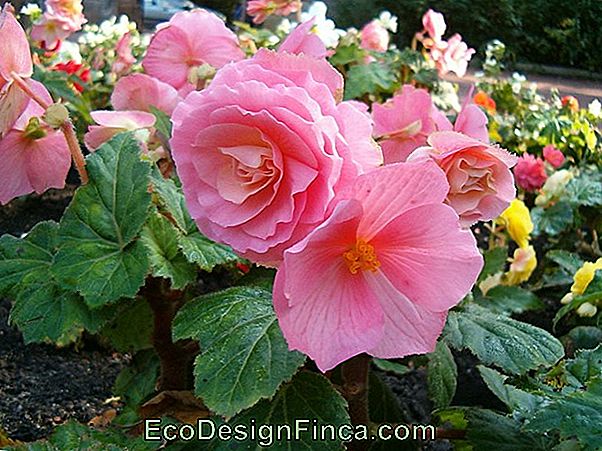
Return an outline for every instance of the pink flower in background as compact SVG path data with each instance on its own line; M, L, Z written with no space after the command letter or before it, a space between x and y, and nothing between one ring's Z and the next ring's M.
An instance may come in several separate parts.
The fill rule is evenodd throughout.
M0 139L13 127L16 121L23 113L29 101L28 97L13 81L12 72L27 80L33 74L33 65L28 41L23 29L14 16L14 11L11 5L6 2L0 14L0 133Z
M466 43L462 41L461 35L456 33L439 49L435 50L431 50L431 56L436 66L440 76L447 74L449 72L454 72L457 76L461 77L465 75L469 62L476 50L468 47Z
M121 37L117 43L115 51L116 53L116 58L112 66L111 71L119 76L125 74L130 71L131 68L137 59L133 56L131 46L131 34L128 32Z
M378 20L373 20L362 28L361 33L361 47L366 50L372 50L378 52L384 52L388 49L390 36L387 29L382 26Z
M408 161L412 161L431 157L445 172L450 187L446 202L453 208L460 217L461 224L466 227L478 221L485 221L495 218L506 209L516 194L513 178L510 168L516 164L517 158L512 155L505 150L457 132L442 131L431 134L428 139L429 147L423 147L417 150L409 157Z
M157 79L145 74L137 73L120 78L116 84L113 92L111 96L111 103L115 110L133 110L151 112L151 106L156 108L171 116L173 110L180 99L175 88Z
M297 244L285 251L284 260L277 272L273 292L274 304L279 323L290 349L304 352L315 361L320 370L326 371L349 358L363 352L382 358L394 358L432 352L445 323L448 310L454 306L470 291L482 267L482 258L471 233L460 228L456 212L443 203L448 190L448 184L442 171L431 160L411 163L400 163L378 168L359 177L328 219Z
M82 0L46 0L45 4L46 6L47 12L56 17L60 17L67 21L67 25L72 32L79 31L87 21L83 13L83 9Z
M478 106L471 102L472 92L471 88L460 111L457 116L453 125L451 123L443 113L441 113L435 116L438 131L455 131L479 140L485 143L489 143L488 119L486 115Z
M447 120L433 105L432 100L428 92L423 89L417 89L410 85L404 85L400 92L383 104L373 104L372 115L375 125L374 132L376 137L381 137L381 143L385 164L405 161L412 151L418 147L426 144L428 135L437 130L437 122L442 119Z
M542 187L547 178L544 162L541 158L536 158L532 155L528 154L524 154L519 158L514 170L517 186L527 191L534 191Z
M50 188L63 188L71 162L71 155L65 137L60 131L56 131L41 123L38 118L44 114L44 110L36 103L30 99L27 104L26 108L11 128L0 140L0 181L0 204L5 204L17 197L34 192L41 193ZM36 81L29 80L30 87L38 96L48 103L52 103L52 98L43 85Z
M326 60L283 52L277 53L262 49L253 58L228 65L218 71L214 79L205 90L192 93L176 107L172 119L174 126L171 142L173 155L186 198L188 209L202 232L211 239L230 245L234 250L255 262L277 264L282 258L283 251L302 238L324 220L331 210L334 196L360 173L377 166L382 160L379 149L372 143L370 118L357 102L336 102L342 96L343 78Z
M286 52L294 54L303 54L319 58L324 58L327 56L328 52L324 43L317 35L311 31L315 21L315 17L296 27L282 43L278 48L278 52Z
M81 29L83 25L87 22L83 13L83 8L81 0L46 0L45 4L46 10L41 19L32 25L31 38L36 41L42 42L45 48L57 48L60 42Z
M145 57L143 61L143 66L147 74L169 84L178 90L185 88L194 88L188 81L194 71L204 64L219 68L232 61L237 61L244 58L244 53L240 48L236 35L228 29L222 20L215 15L205 10L197 9L190 11L176 13L168 23L157 25L157 30L150 43Z
M443 14L430 9L422 16L422 22L425 32L429 35L432 40L436 42L440 41L442 37L446 30L446 25L445 20Z
M273 15L286 16L298 11L301 7L301 0L250 0L247 5L247 14L252 17L255 24L261 24L266 20L268 16Z
M92 119L99 125L91 125L84 137L84 141L88 149L92 151L95 150L114 136L119 133L127 131L132 131L149 129L155 125L155 116L149 113L141 111L94 111L91 113Z
M556 148L551 144L547 144L543 149L543 154L545 161L552 165L555 168L561 167L565 160L564 154L560 150Z

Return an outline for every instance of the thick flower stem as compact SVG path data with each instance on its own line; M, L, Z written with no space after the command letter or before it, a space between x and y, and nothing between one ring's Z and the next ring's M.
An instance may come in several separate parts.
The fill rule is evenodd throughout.
M60 128L65 137L73 160L81 181L84 185L88 183L88 174L85 165L85 160L82 152L72 124L70 120L66 120ZM50 105L33 91L27 83L15 72L10 72L14 83L30 97L34 101L40 105L44 110L48 109Z
M342 367L343 391L343 395L348 403L350 416L351 420L354 425L360 424L369 425L370 420L369 416L368 399L368 383L369 367L371 359L367 354L360 354L345 362ZM354 451L367 449L369 442L353 441L348 444L348 449Z

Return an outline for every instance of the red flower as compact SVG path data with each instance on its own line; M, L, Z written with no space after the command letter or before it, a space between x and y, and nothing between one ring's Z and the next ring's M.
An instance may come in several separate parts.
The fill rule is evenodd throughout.
M568 95L561 98L561 102L563 107L567 108L571 111L576 113L579 109L579 102L574 96Z
M491 114L496 111L496 104L494 100L486 93L482 91L478 91L473 98L474 103L484 108L487 112Z
M55 70L61 71L66 73L70 75L74 75L76 76L85 83L91 82L91 74L90 69L82 64L77 63L72 60L65 63L58 63L52 68ZM80 84L76 82L73 82L73 85L77 91L81 93L84 91L84 87Z
M548 143L543 149L543 154L545 161L552 165L555 168L561 167L565 160L563 153L552 145Z
M526 191L535 191L543 186L547 178L547 175L545 171L544 161L540 158L535 158L533 155L525 154L520 157L514 169L515 179L518 186Z

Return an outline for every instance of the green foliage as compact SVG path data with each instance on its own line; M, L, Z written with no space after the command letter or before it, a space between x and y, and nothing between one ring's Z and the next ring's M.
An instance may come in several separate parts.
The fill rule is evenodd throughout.
M485 296L477 298L476 302L480 305L495 313L509 315L522 313L531 310L539 310L543 309L544 305L540 299L531 291L515 286L498 285L490 289Z
M250 407L262 398L271 397L282 383L290 379L306 359L301 353L289 351L278 325L272 305L271 290L259 287L236 287L203 296L188 303L179 311L174 321L174 339L192 338L199 341L202 351L195 361L196 392L210 409L218 414L230 417L243 409Z
M386 372L390 372L398 375L402 375L407 373L410 369L405 365L395 362L389 360L374 358L373 361L374 365L381 370Z
M441 341L437 343L434 353L428 354L427 377L429 396L433 403L435 408L443 408L449 406L456 390L457 382L457 368L452 354L449 348L445 342Z
M88 184L79 188L61 221L59 235L59 248L53 267L53 273L62 285L80 292L88 305L95 308L113 302L122 297L133 297L143 283L148 270L148 261L145 247L136 239L148 215L151 198L148 192L149 164L140 160L140 147L130 134L120 134L103 145L86 159L90 180Z
M545 233L551 236L557 235L569 228L573 223L574 219L573 210L569 204L564 202L559 202L548 208L537 207L531 210L531 216L534 226L534 235Z
M167 140L171 138L172 124L169 116L164 112L158 109L151 105L150 107L151 113L155 116L156 120L155 125L154 125L157 130L162 136L163 138Z
M100 332L102 336L107 338L118 352L134 352L152 347L151 338L153 326L153 317L152 312L146 300L138 297L132 300L127 299L115 306L113 317L109 322L104 325Z
M354 99L359 98L367 94L375 94L384 93L392 91L396 80L393 72L389 66L384 64L375 62L363 65L356 65L351 67L347 74L345 90L345 99Z
M496 274L496 273L504 271L506 263L508 256L508 249L505 247L497 247L488 250L483 253L484 261L484 265L482 270L479 276L478 281L479 282L485 279L490 275Z

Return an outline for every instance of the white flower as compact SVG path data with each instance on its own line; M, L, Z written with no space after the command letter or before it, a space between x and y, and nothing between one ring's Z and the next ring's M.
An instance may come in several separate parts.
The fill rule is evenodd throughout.
M73 61L78 64L81 64L82 58L80 51L79 45L75 43L68 40L62 42L60 49L58 53L58 62L64 62Z
M315 19L313 30L317 36L321 39L328 48L332 48L336 47L341 36L342 36L346 33L342 30L336 28L335 22L326 17L327 7L325 3L319 1L312 3L307 12L302 13L301 18L303 22L310 20L313 16Z
M398 18L390 13L389 11L383 11L379 16L378 20L383 27L393 33L396 33L398 29Z
M596 315L597 311L597 307L589 302L586 302L582 304L577 308L577 314L582 317L592 317Z
M602 103L597 99L595 99L589 104L588 109L589 113L596 117L600 117L602 110Z
M23 7L20 11L21 14L28 16L38 16L42 14L42 10L41 9L37 4L33 3L28 3L27 5Z
M292 22L288 19L287 18L283 18L278 25L276 29L277 33L282 33L283 35L287 35L291 32L294 27Z
M538 206L544 206L554 199L558 198L563 194L567 184L574 176L574 174L568 170L564 169L555 172L547 179L542 188L540 193L536 198L534 203Z

